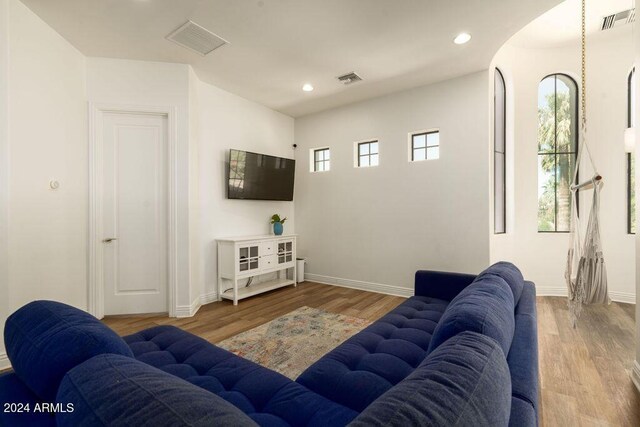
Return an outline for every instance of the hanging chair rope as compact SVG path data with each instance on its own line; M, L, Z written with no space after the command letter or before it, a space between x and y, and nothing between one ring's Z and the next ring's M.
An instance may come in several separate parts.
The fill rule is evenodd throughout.
M587 143L587 103L586 96L587 92L586 75L586 0L582 0L581 22L582 26L581 51L582 56L581 109L581 127L580 140L572 183L576 183L582 157L585 150L595 173L591 179L580 184L571 185L571 219L570 242L567 258L565 277L568 289L568 303L571 320L574 327L581 312L583 304L610 303L607 286L607 277L601 243L599 227L600 193L603 185L603 181L597 170ZM593 188L593 197L584 239L582 239L580 219L577 204L579 190Z
M599 177L593 158L587 143L586 144L587 124L587 102L586 98L587 90L587 78L586 73L587 69L586 64L587 55L586 48L586 0L582 0L581 11L581 96L581 131L579 137L580 141L577 156L577 161L572 182L576 183L578 177L579 165L582 155L582 150L585 149L587 153L592 167L595 172L594 177ZM581 184L578 184L578 186L585 187Z

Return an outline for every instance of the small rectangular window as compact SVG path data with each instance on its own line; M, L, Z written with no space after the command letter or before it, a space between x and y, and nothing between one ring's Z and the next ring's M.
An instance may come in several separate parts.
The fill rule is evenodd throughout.
M434 160L439 158L439 131L430 131L426 132L416 133L411 135L411 161Z
M313 172L324 172L330 170L330 148L323 148L321 149L315 149L313 152Z
M368 141L368 142L357 143L357 156L358 160L357 165L359 167L371 167L379 165L379 146L378 141Z

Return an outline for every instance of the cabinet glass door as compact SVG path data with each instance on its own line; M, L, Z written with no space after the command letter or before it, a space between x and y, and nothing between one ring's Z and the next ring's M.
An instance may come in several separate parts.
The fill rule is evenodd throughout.
M242 247L240 248L239 249L239 271L244 272L242 271L247 271L249 267L249 248L247 247Z
M291 241L278 242L278 249L277 253L278 257L278 264L282 264L294 261L293 260L293 242Z
M239 271L244 272L259 269L259 245L250 245L252 246L239 247Z

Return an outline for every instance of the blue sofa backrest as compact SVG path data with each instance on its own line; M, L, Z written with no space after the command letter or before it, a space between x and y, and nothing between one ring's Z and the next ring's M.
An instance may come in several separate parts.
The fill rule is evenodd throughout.
M93 426L103 425L116 426L137 426L146 425L159 427L184 426L256 426L258 425L239 409L212 393L172 375L131 358L110 354L96 356L70 370L62 380L56 401L64 405L73 402L74 406L72 411L61 412L55 415L58 427Z
M506 356L510 372L512 390L510 420L511 426L534 426L538 424L538 391L539 387L536 300L535 287L533 283L524 281L522 274L516 266L507 262L499 262L486 269L471 281L471 276L461 279L459 274L448 278L445 273L422 272L423 277L420 289L416 284L416 292L421 289L431 291L435 288L444 288L457 293L443 315L434 333L428 352L434 351L449 339L467 331L476 331L494 339L501 347ZM464 280L471 282L465 285Z
M524 284L524 279L520 270L513 264L509 262L502 261L492 265L479 274L476 279L477 280L484 278L498 277L504 280L510 288L513 294L514 306L517 306L522 295Z
M486 336L472 332L463 332L449 340L430 354L412 374L384 394L363 411L350 425L354 427L387 426L487 426L496 427L508 425L511 404L510 373L502 350L494 340Z
M501 347L505 356L509 353L515 329L513 295L510 288L502 278L495 276L478 277L475 281L456 296L448 306L433 333L428 352L432 352L439 346L449 339L465 331L472 331L480 333L494 339Z

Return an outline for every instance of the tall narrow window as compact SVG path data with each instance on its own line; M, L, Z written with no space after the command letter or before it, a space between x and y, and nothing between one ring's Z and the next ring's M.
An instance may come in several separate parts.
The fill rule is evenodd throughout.
M357 167L367 167L378 166L379 162L379 146L378 141L374 141L364 142L357 144L357 152L358 158Z
M629 234L635 234L636 230L636 211L635 188L635 156L631 153L627 153L627 230ZM628 88L627 105L627 128L635 127L635 111L636 81L635 68L629 73L627 90Z
M506 145L506 87L503 75L496 67L494 81L494 234L502 234L506 232Z
M566 232L570 231L571 213L571 193L570 188L576 163L578 136L578 90L576 82L570 77L562 74L554 74L543 79L539 86L538 103L538 232Z
M420 132L411 134L411 161L433 160L439 158L439 130L434 130L432 131Z
M323 148L321 149L317 149L313 151L313 155L314 165L313 171L318 172L330 171L330 148Z

